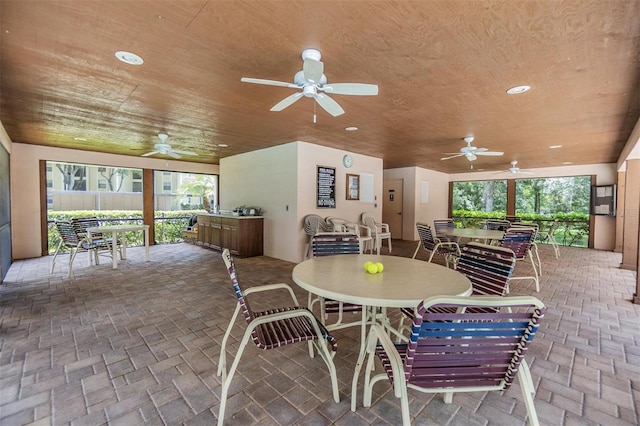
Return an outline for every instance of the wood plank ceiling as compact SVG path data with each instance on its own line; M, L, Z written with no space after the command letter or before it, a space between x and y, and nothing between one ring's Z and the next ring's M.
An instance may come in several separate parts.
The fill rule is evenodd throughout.
M216 164L227 156L299 140L383 158L385 168L416 166L451 173L469 171L470 163L463 157L440 161L446 152L458 152L466 135L475 135L474 145L506 153L500 157L477 157L475 169L505 170L514 159L523 168L615 162L640 116L640 2L633 0L338 1L96 0L0 0L0 119L13 142L71 148L137 156L153 150L158 133L166 132L173 148L197 152L183 160ZM334 118L306 97L278 113L269 109L296 89L242 83L241 76L291 82L302 65L301 51L306 48L320 49L328 81L373 83L379 86L378 96L331 95L346 112ZM145 60L137 67L116 60L115 51L133 51ZM506 95L506 88L529 84L532 90L519 95ZM344 131L347 126L358 126L358 132Z

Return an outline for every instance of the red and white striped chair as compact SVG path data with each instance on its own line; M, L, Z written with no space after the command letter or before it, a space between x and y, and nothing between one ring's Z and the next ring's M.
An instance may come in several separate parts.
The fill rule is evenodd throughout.
M223 424L227 398L233 376L238 366L245 348L250 340L261 349L272 349L300 342L308 342L310 354L313 358L313 344L329 370L334 400L339 403L339 398L336 369L333 360L337 346L336 340L307 308L299 305L296 297L291 287L283 283L267 285L243 289L239 281L233 260L228 249L224 249L222 255L237 298L237 304L222 341L220 356L217 375L222 377L222 387L218 420L219 426ZM264 311L253 311L246 296L256 293L275 290L283 289L289 292L292 299L292 306L275 308ZM241 310L247 323L247 327L239 346L238 351L228 372L226 368L226 345L237 317Z

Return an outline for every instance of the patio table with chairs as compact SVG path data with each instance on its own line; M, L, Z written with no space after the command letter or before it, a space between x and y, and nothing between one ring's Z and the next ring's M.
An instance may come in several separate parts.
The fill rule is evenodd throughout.
M347 303L362 305L361 338L361 346L352 385L351 409L355 412L358 380L358 374L365 356L366 324L371 323L382 324L386 330L393 333L395 329L389 323L384 312L388 308L414 307L423 300L437 295L462 296L470 295L472 291L471 283L468 278L456 271L437 264L396 256L362 255L337 255L313 258L304 261L295 266L292 273L293 281L302 288L319 296ZM383 272L374 274L366 273L363 267L366 261L383 263L384 268Z
M111 244L112 254L112 261L113 269L118 269L118 264L117 253L119 249L123 260L126 260L126 250L127 246L125 233L133 231L144 231L145 256L145 260L150 261L149 252L149 225L144 224L140 225L103 225L86 228L89 240L91 240L93 234L111 234L111 241L119 241L117 237L120 233L122 237L119 244Z

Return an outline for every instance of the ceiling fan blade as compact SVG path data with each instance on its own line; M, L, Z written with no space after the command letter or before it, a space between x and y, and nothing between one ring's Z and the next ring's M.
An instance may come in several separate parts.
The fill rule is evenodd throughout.
M178 159L182 157L175 152L176 151L170 150L172 151L168 151L166 154L173 158Z
M448 157L444 157L439 160L446 160L458 157L465 155L466 154L460 153L456 154L455 154ZM450 154L452 153L448 153L446 154Z
M334 83L332 84L325 85L319 89L332 94L353 95L360 95L364 96L371 95L378 95L378 86L374 84L354 83Z
M324 65L322 61L315 60L311 59L305 59L303 65L303 73L306 80L311 82L316 83L320 82L323 74Z
M504 155L504 152L490 151L481 151L477 150L473 153L477 155L488 156L500 156Z
M466 156L466 157L469 161L473 161L477 159L476 155L472 153L464 155Z
M192 151L177 150L173 150L171 151L178 154L187 155L195 155L197 156L198 154Z
M291 83L284 82L271 80L251 78L242 77L241 80L243 82L258 84L275 86L293 88L299 88L299 86L295 84Z
M140 155L144 157L154 155L160 152L158 151L154 151L150 152Z
M295 102L303 96L303 92L297 92L285 98L279 102L270 109L272 111L281 111Z
M330 114L335 117L341 115L345 112L340 105L327 95L321 93L317 93L314 97L320 106L324 109Z

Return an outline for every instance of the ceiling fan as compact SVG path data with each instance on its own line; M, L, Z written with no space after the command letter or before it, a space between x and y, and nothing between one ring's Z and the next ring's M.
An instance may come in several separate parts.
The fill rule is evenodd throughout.
M197 153L190 151L176 150L172 149L171 145L167 144L166 141L168 139L168 135L161 132L158 136L161 142L154 145L155 150L141 155L144 157L149 156L157 154L167 155L177 159L181 158L180 154L185 155L197 155Z
M463 139L467 144L467 146L461 148L459 153L445 153L445 155L451 155L448 157L444 157L440 160L446 160L458 157L465 156L469 161L473 161L477 159L477 156L501 156L505 153L496 151L490 151L486 148L479 148L471 145L474 139L474 136L468 136Z
M303 97L314 98L317 103L330 114L335 117L344 114L342 107L327 94L346 95L378 95L378 86L374 84L356 83L338 83L328 84L324 71L324 64L320 61L321 55L317 49L306 49L302 52L303 68L294 75L294 83L244 77L240 79L243 82L284 87L302 90L285 98L272 107L270 111L281 111Z
M515 161L511 161L511 167L508 169L497 173L502 173L507 172L511 174L535 174L531 171L525 170L520 169L517 165L518 161L513 160Z

